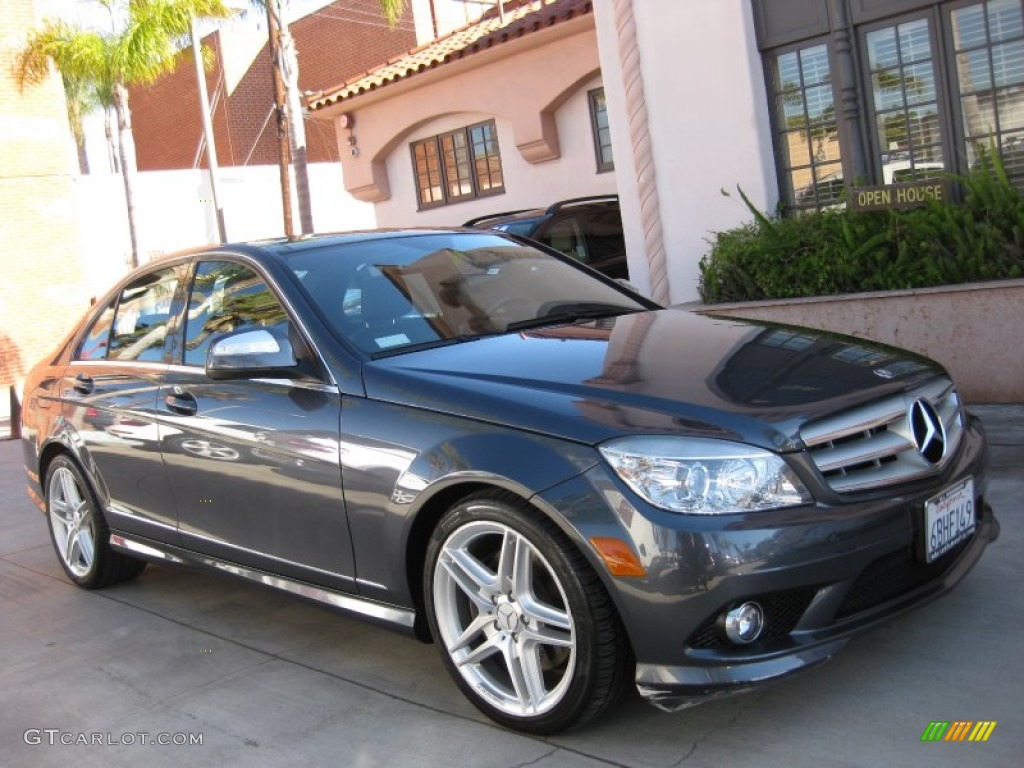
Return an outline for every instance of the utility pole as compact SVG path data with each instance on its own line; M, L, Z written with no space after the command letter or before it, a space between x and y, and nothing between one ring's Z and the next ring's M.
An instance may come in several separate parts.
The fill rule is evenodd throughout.
M223 244L227 242L224 214L219 201L217 184L218 166L214 134L210 112L208 95L199 32L196 18L192 16L190 24L190 33L197 76L197 82L208 166L212 200L214 206L219 242Z
M313 230L313 225L308 175L308 162L303 109L298 80L298 58L294 39L291 34L285 12L285 0L265 0L268 9L272 8L276 24L278 63L285 94L285 110L288 121L288 130L291 158L298 209L298 216L301 234L310 234Z
M285 234L290 238L295 236L293 218L290 170L291 158L289 130L285 104L285 92L280 63L280 32L275 15L267 3L268 30L274 89L274 99L277 127L280 178Z

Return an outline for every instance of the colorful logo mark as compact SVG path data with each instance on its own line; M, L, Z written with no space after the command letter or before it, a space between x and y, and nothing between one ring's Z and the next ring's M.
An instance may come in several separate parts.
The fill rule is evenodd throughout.
M953 741L960 742L967 741L980 742L987 741L997 725L997 721L931 721L920 738L922 742Z

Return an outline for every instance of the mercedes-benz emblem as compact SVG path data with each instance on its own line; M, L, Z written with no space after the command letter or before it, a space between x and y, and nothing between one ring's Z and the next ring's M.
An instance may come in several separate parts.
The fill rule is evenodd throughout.
M918 451L927 461L933 464L938 464L945 455L946 447L946 437L943 422L931 404L922 399L918 399L913 402L908 410L909 427Z
M517 627L519 622L518 613L515 607L508 603L502 603L498 605L495 614L498 628L505 631L514 631Z

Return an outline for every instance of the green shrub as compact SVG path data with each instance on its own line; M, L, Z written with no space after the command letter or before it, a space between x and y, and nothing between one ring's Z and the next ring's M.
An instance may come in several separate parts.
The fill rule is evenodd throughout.
M788 217L768 216L756 209L740 189L740 197L755 217L751 223L714 235L710 252L701 259L700 293L705 303L797 297L854 292L911 288L1024 277L1024 199L1008 178L998 156L991 156L967 177L954 178L964 192L962 203L932 203L917 209L894 211L862 211L831 209Z

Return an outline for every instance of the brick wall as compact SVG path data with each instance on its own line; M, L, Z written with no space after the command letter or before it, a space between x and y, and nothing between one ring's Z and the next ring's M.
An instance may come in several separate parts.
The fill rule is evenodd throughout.
M273 86L268 44L251 47L251 32L239 33L226 29L207 36L203 42L215 52L216 63L206 75L211 100L219 82L227 85L216 104L214 122L218 160L223 166L277 163L276 125L273 119L267 120L273 103ZM306 92L333 87L417 45L409 13L392 30L380 16L378 0L339 0L291 24L299 58L300 88ZM130 89L139 170L160 170L193 167L202 134L192 58L184 57L178 68L152 85ZM337 161L338 149L333 131L320 121L306 120L309 162ZM246 53L251 63L236 76L232 70ZM200 165L207 165L202 155Z
M81 285L80 242L75 184L77 168L59 76L54 75L41 84L20 89L15 78L15 61L29 30L39 22L33 0L4 0L4 23L0 29L0 158L0 286L0 398L7 399L8 387L17 384L29 367L54 348L87 307L87 297Z

